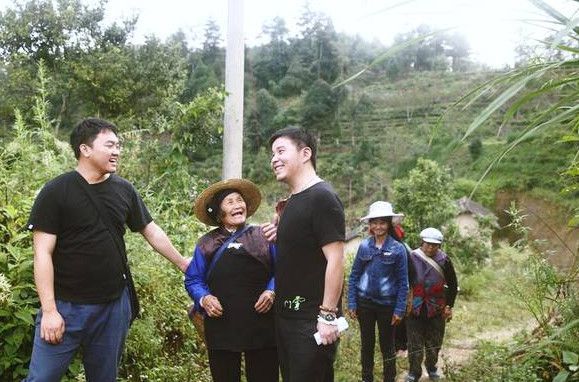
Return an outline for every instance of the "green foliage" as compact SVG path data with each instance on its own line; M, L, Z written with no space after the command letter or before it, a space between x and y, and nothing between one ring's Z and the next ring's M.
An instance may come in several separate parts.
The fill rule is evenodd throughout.
M481 203L484 206L493 206L495 202L495 190L491 185L486 183L477 187L477 181L472 179L462 178L456 178L454 184L454 191L453 198L457 200L467 195L471 195L476 188L475 194L473 196L477 202Z
M34 286L32 267L32 253L30 235L26 230L26 224L35 193L39 190L46 178L59 173L71 160L72 155L63 155L70 150L67 145L55 139L49 130L50 126L46 124L47 116L39 114L35 117L40 126L30 131L17 112L17 118L13 131L13 137L2 139L0 158L0 197L2 201L0 209L0 297L0 339L0 380L18 380L25 375L32 347L32 337L35 313L38 305L38 301ZM34 111L39 112L47 109L43 106L43 97L38 97Z
M556 31L555 39L546 39L545 44L556 48L559 54L552 55L545 58L537 57L534 62L530 62L500 76L468 94L459 103L469 104L484 94L489 93L494 95L492 101L486 107L472 122L462 138L464 140L486 123L493 114L506 108L499 131L509 123L515 121L518 114L524 111L530 114L528 121L518 133L516 139L506 144L504 148L491 162L484 173L483 178L505 157L522 143L534 137L539 133L563 127L566 132L563 136L565 141L577 141L579 121L578 115L579 107L577 100L579 96L579 78L576 41L579 35L579 30L574 19L565 16L542 0L532 0L533 4L547 15L548 20L544 21L546 30ZM568 163L567 175L570 185L566 189L576 190L579 183L579 176L576 176L578 163L576 153ZM576 221L579 215L579 206L574 211ZM563 40L563 36L568 37L568 46Z
M477 160L480 156L482 154L483 146L482 142L480 138L476 138L472 140L471 141L468 146L469 152L473 161Z
M315 81L309 89L303 101L302 112L302 123L305 128L311 131L316 132L328 131L333 126L339 101L338 91L333 90L331 86L323 80L320 79Z
M199 155L199 151L203 152L203 147L205 150L216 147L221 141L221 135L223 131L223 120L225 92L222 88L210 88L194 98L189 104L181 104L177 103L173 113L175 126L170 128L172 135L172 147L180 153L184 153L188 158L193 159Z
M435 227L440 228L447 223L449 219L455 215L456 208L452 199L453 191L453 180L449 169L439 166L436 162L420 158L415 168L411 170L406 178L398 179L394 182L395 198L396 207L403 208L406 217L404 223L409 233L408 242L415 247L419 245L418 232L427 227Z
M488 257L491 251L491 240L493 228L489 219L480 218L476 218L478 225L476 232L466 234L460 232L456 224L448 224L445 231L445 242L444 247L445 251L451 255L454 261L460 264L460 269L467 274L475 273Z
M246 124L247 124L247 128L246 141L248 141L253 151L257 151L261 147L267 147L269 150L268 141L270 136L278 127L275 123L275 117L277 116L279 109L277 101L266 89L260 89L257 93L255 99L255 106L250 109Z
M479 349L466 367L457 368L452 366L444 369L444 374L449 381L464 381L489 382L503 381L516 382L539 382L543 381L535 373L534 365L532 363L526 364L514 363L510 357L510 350L508 346L498 345L488 342L479 343Z
M75 162L70 147L55 137L53 121L49 117L45 90L46 80L41 66L39 82L40 86L33 109L35 125L28 125L18 111L11 135L2 139L2 150L0 154L0 198L3 202L0 211L0 332L0 380L19 380L25 375L31 351L34 315L39 305L34 286L31 235L24 230L36 192L50 179L72 168ZM175 381L192 380L209 381L205 350L186 313L190 302L182 286L182 274L149 248L139 235L127 235L127 246L136 284L143 308L143 318L134 324L128 339L120 380L131 381L154 380ZM184 120L156 120L150 131L129 129L133 126L131 119L119 121L123 149L120 174L134 183L142 195L157 223L164 228L182 254L190 251L205 228L192 217L191 210L193 195L199 191L197 179L190 174L187 158L167 144L165 133ZM77 358L71 366L64 381L84 380L81 361ZM222 105L222 100L216 90L196 105ZM195 115L198 120L210 121L202 114L211 112L212 108L200 108Z

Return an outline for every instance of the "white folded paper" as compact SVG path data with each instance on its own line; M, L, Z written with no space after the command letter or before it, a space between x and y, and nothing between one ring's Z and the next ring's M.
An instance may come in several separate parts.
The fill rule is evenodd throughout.
M345 318L343 316L336 319L337 323L337 327L339 332L340 333L347 329L348 329L349 326ZM313 334L317 344L319 345L323 342L321 342L321 338L319 332L315 332L317 333Z

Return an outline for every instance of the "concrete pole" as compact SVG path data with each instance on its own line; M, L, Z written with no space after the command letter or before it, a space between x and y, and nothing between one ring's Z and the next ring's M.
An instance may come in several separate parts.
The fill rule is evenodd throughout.
M244 0L228 0L228 21L226 45L226 62L225 87L227 94L225 101L223 149L223 179L242 178L243 126L244 72L244 37L243 33L244 5Z

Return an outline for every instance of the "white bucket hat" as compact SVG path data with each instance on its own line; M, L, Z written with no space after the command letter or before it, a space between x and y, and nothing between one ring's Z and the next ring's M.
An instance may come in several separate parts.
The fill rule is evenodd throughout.
M405 216L399 213L394 213L392 206L389 202L381 201L376 201L370 205L369 209L368 214L360 219L362 221L368 221L369 219L383 217L390 217Z
M430 227L428 227L420 232L420 236L423 241L429 243L437 244L441 244L443 240L443 234L438 229Z

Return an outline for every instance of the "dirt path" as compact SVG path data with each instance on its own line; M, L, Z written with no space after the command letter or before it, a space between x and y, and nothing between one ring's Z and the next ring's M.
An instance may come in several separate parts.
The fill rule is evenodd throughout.
M534 320L525 323L498 331L490 331L480 333L468 338L445 340L439 356L439 370L442 372L447 367L454 367L464 365L474 353L479 342L483 340L500 343L507 342L512 339L515 334L524 329L531 331L533 327ZM407 375L407 370L402 370L397 377L397 382L404 382ZM419 382L425 382L430 381L427 376L426 371L423 366L423 375Z

